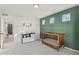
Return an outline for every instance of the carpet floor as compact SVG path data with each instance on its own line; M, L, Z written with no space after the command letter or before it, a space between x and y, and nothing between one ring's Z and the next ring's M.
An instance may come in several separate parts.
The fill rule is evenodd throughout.
M42 44L40 40L36 40L38 41L29 42L24 44L18 44L20 43L17 44L12 42L8 43L5 44L3 49L0 49L0 55L79 55L79 53L69 50L65 48L60 48L60 51L59 52L54 49L47 46L43 44Z

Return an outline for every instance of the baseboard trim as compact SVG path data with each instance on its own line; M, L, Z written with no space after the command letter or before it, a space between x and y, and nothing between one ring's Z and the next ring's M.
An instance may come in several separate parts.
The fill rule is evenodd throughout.
M79 51L66 47L65 48L73 51L79 53Z

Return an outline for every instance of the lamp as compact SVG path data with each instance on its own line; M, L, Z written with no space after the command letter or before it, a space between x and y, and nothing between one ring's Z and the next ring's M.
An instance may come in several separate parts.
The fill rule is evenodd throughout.
M39 8L39 4L33 4L34 9L35 8Z

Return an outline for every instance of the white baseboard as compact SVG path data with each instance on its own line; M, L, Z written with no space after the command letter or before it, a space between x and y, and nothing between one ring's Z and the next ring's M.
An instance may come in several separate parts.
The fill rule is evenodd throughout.
M79 51L66 47L65 48L73 51L79 53Z

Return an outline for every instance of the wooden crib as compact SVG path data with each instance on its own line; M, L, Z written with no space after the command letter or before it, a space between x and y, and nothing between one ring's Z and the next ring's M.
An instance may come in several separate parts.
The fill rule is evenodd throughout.
M55 50L59 51L59 48L63 46L64 48L64 33L60 33L52 32L43 32L45 33L41 33L42 43L43 43L51 47L57 49Z

